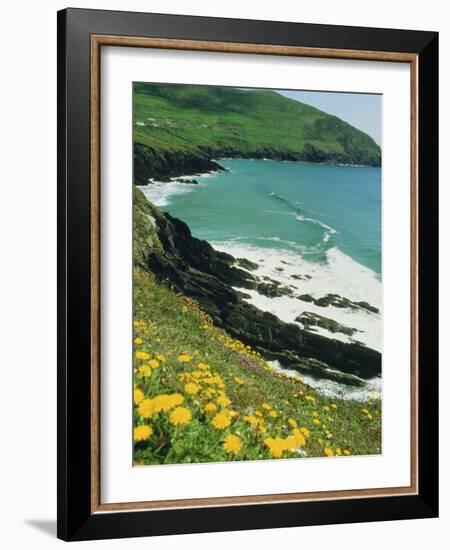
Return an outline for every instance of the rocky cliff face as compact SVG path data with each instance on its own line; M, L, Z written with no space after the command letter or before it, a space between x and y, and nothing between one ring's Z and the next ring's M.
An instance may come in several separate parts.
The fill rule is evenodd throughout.
M267 292L267 284L248 271L240 268L238 260L227 254L217 251L207 242L193 237L187 225L180 220L172 217L147 203L139 191L135 189L140 219L146 219L159 243L154 245L155 241L139 235L142 228L135 228L135 239L146 244L141 248L140 261L142 267L152 273L161 281L177 291L197 300L203 310L209 314L216 325L222 327L232 336L257 349L268 359L278 359L284 366L351 384L360 384L362 379L373 378L381 373L381 354L356 343L348 344L303 330L296 324L284 323L270 313L261 311L245 301L245 289L255 289L261 292ZM238 292L233 286L244 290Z

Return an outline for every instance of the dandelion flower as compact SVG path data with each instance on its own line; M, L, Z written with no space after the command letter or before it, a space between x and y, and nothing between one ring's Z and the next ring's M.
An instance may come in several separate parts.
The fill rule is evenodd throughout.
M315 401L315 397L314 397L310 395L306 395L304 399L308 401L313 401L311 402Z
M313 424L318 425L322 424L321 423L319 419L318 418L314 418L313 420Z
M143 399L139 404L138 409L138 413L145 418L149 418L153 416L155 413L155 408L154 401L151 399Z
M217 429L219 430L223 430L227 428L231 423L230 415L227 411L223 411L219 413L218 413L213 417L212 422L213 426Z
M244 416L244 420L248 423L253 426L255 426L259 425L260 421L257 417L253 416Z
M225 407L229 406L231 404L231 400L224 394L222 394L217 398L217 402L220 406Z
M304 445L306 441L305 436L298 428L295 428L292 433L293 434L293 438L296 444L296 446L300 446Z
M184 387L185 392L191 395L193 395L197 394L200 389L200 387L199 385L192 382L188 382Z
M154 359L153 359L148 362L150 363L148 363L151 368L158 368L160 365L158 360Z
M213 403L210 402L205 405L204 409L203 409L205 413L215 413L217 410L217 406Z
M334 455L334 453L332 449L327 447L323 449L324 454L328 457L333 457Z
M288 421L289 426L291 426L293 428L297 428L298 425L297 424L296 420L292 418L289 418Z
M209 368L210 368L208 364L202 363L201 362L197 364L197 368L200 370L209 370Z
M138 442L147 440L153 433L153 429L148 425L141 425L134 428L134 441Z
M146 360L150 359L150 355L146 352L142 351L136 351L135 354L136 359L141 360Z
M191 420L192 416L190 410L184 407L177 407L170 413L170 422L175 426L179 425L183 425L187 423Z
M342 454L342 452L340 448L336 448L335 450L335 454L338 456L341 456Z
M346 449L343 451L344 455L348 456L352 454L351 453L348 449Z
M337 405L334 403L333 402L330 406L331 408L336 410L337 409Z
M141 345L143 342L142 338L138 337L136 339L135 337L134 344L137 345Z
M264 403L260 406L264 409L267 410L271 410L271 406L267 403Z
M181 353L177 358L178 361L182 363L186 363L191 361L192 360L192 356L186 353Z
M229 434L225 439L223 444L223 448L229 453L231 454L235 454L239 453L242 444L241 441L240 437L236 436L237 435Z
M134 400L134 404L138 405L144 398L144 394L142 390L138 388L135 388L134 391L134 397L133 395Z
M245 384L244 383L244 381L238 377L236 377L238 376L234 377L235 382L241 385Z
M269 412L269 416L273 418L274 418L278 417L278 413L276 411L272 410Z
M280 458L285 450L286 450L286 447L283 439L281 438L266 438L264 441L265 445L268 447L270 452L272 456L276 458Z
M310 434L310 431L305 427L301 427L300 430L305 437L308 438Z
M138 370L139 374L142 376L147 376L151 375L152 371L149 365L141 365Z

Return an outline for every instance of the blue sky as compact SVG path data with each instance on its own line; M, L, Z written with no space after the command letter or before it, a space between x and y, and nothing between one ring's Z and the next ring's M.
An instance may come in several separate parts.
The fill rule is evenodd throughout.
M306 103L330 114L337 116L355 127L363 131L373 138L377 144L381 145L381 95L373 94L363 94L331 92L296 91L276 90L281 94L287 97Z

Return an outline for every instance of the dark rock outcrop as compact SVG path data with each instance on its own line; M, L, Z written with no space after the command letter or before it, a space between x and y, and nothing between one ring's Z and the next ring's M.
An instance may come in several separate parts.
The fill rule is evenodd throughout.
M294 365L301 371L300 367L306 358L322 362L330 369L364 378L371 378L381 373L381 355L377 352L357 343L348 344L314 334L300 328L297 324L285 323L269 312L264 312L243 300L241 291L236 291L233 287L260 290L263 283L252 274L236 266L236 260L228 254L217 251L207 242L193 237L185 223L152 207L152 215L155 220L157 235L163 250L153 248L149 250L145 260L146 268L171 287L180 292L197 300L204 311L211 316L215 324L224 328L231 336L235 337L259 350L267 359L278 359L286 366Z
M313 303L317 306L324 307L333 306L339 308L344 308L352 310L363 310L370 313L379 313L379 309L364 301L356 302L349 300L348 298L342 297L336 294L328 294L317 299L308 294L298 295L297 298L303 301Z
M224 168L214 161L208 156L197 151L192 151L186 152L180 151L172 152L160 149L155 149L135 142L133 155L134 157L134 183L137 185L147 185L150 179L156 179L162 181L167 181L172 177L183 176L187 174L191 175L213 171L224 171ZM196 181L191 179L188 183L196 183Z
M339 333L344 334L350 336L354 336L352 335L359 331L355 328L351 328L341 324L336 321L312 312L304 312L295 319L296 322L300 322L306 330L315 330L315 327L319 327L329 331L333 333Z

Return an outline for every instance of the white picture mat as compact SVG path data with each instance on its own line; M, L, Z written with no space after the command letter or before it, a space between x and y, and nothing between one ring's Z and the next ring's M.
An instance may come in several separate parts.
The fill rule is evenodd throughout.
M102 47L101 62L101 236L101 304L101 503L108 503L338 490L403 486L410 485L410 128L410 65L396 63L158 50L136 48ZM271 88L382 93L383 215L383 455L360 457L294 459L208 464L132 467L132 81L204 84Z

